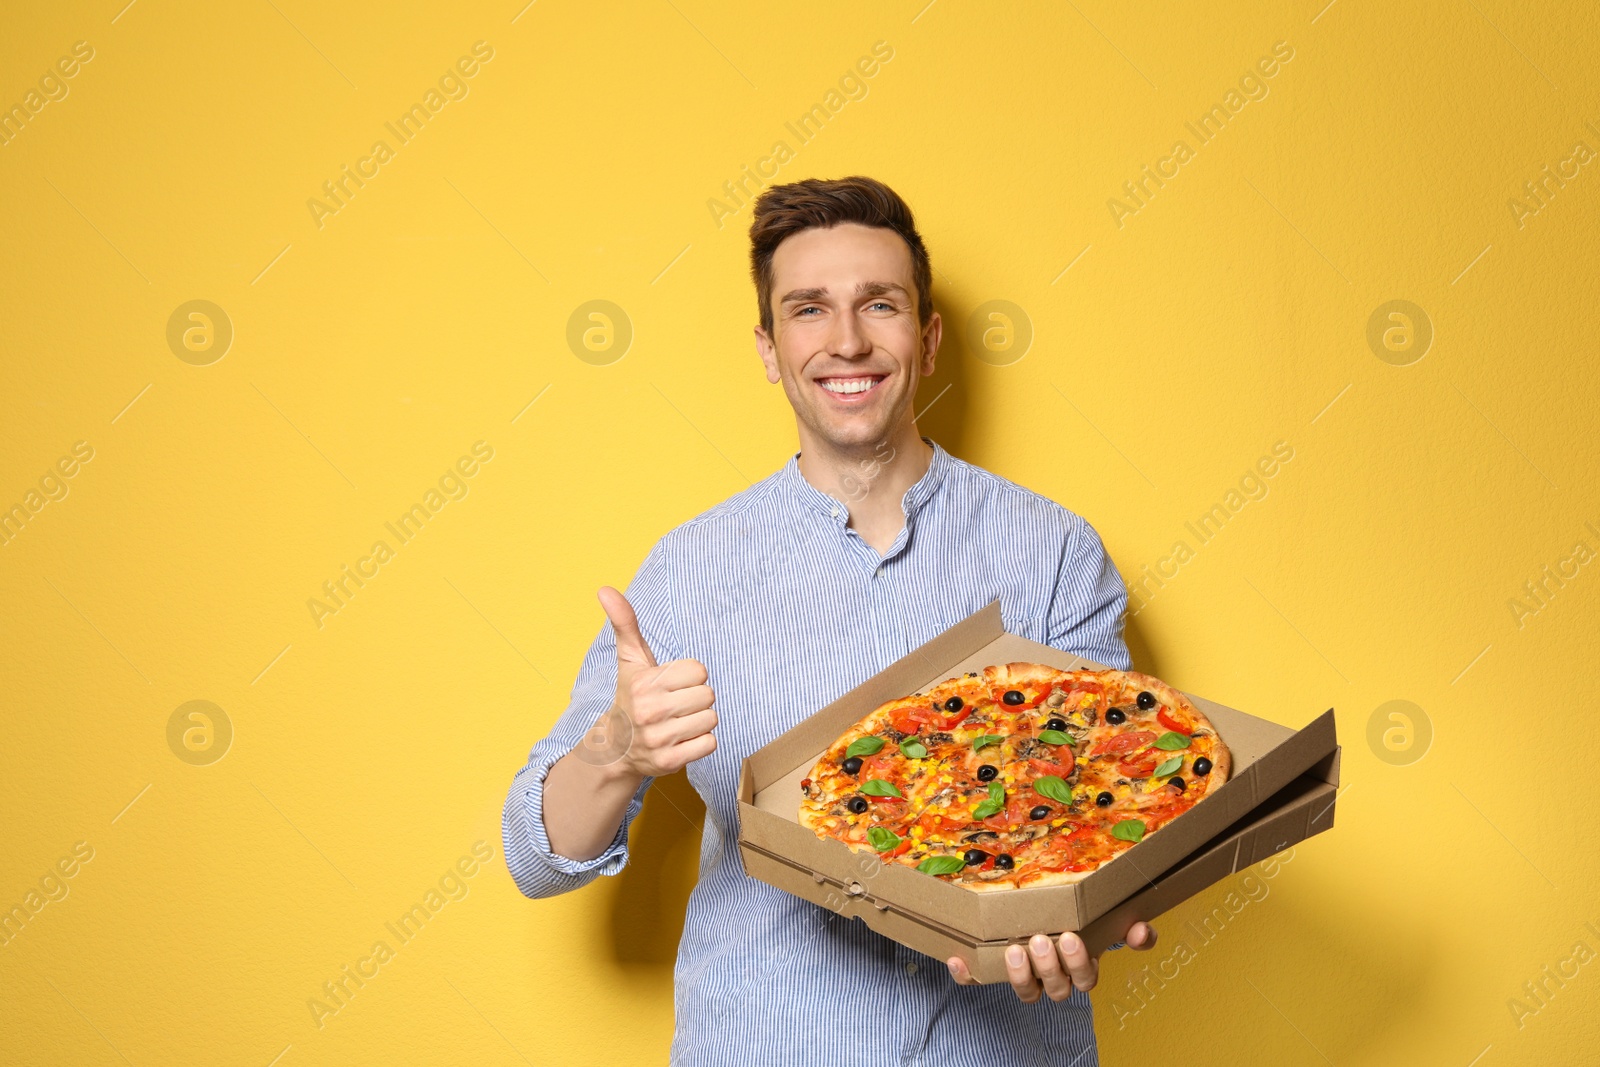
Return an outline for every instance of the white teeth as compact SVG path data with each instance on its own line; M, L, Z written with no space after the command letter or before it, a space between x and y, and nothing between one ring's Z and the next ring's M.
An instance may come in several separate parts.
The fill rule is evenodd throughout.
M852 394L864 392L876 384L876 379L851 379L847 380L835 379L821 381L824 388L832 392L840 394Z

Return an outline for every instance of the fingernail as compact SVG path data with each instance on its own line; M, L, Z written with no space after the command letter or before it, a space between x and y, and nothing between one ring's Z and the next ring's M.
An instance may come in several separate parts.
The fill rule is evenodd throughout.
M1061 942L1062 949L1067 952L1076 952L1081 946L1081 942L1077 935L1071 932L1067 932L1062 935Z
M1007 962L1013 965L1023 965L1026 961L1026 957L1022 946L1013 945L1008 948L1006 954Z
M1048 938L1042 935L1036 935L1031 939L1030 944L1035 953L1041 956L1048 955L1050 948Z

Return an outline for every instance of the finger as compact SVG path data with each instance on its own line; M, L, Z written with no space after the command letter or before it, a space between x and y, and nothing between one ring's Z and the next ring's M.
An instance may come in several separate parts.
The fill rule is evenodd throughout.
M1018 998L1025 1003L1033 1003L1039 1000L1041 993L1040 986L1028 961L1026 949L1020 945L1011 945L1006 950L1005 959L1008 980L1012 986Z
M662 764L674 772L690 763L711 754L717 746L714 733L706 732L675 745L665 751L661 757Z
M688 716L655 719L636 725L633 736L639 750L663 753L679 744L709 734L717 724L714 710L708 709Z
M1030 939L1029 950L1034 971L1040 979L1045 993L1053 1000L1060 1001L1072 996L1073 981L1064 970L1054 944L1045 935L1039 934Z
M661 665L655 675L654 683L667 690L677 690L704 685L708 679L707 670L703 664L693 659L678 659Z
M960 985L972 985L976 984L965 961L959 957L952 957L947 960L947 965L954 980Z
M669 722L674 719L698 713L712 708L715 700L715 692L703 685L663 692L654 686L645 675L637 680L632 711L636 724L645 725Z
M1097 983L1098 973L1098 962L1090 955L1085 944L1079 936L1069 931L1062 934L1058 942L1060 960L1064 963L1072 985L1085 992L1092 990Z
M715 701L715 692L708 685L699 685L672 691L662 698L663 702L662 706L669 717L683 717L711 709Z
M631 605L623 594L610 586L602 586L597 594L603 609L614 630L619 661L654 666L657 662L642 635L636 615Z
M1133 925L1125 936L1124 940L1128 947L1138 951L1145 951L1151 949L1156 944L1158 936L1157 931L1146 922L1141 921Z
M668 745L676 744L708 734L714 729L717 723L716 713L710 709L673 719L663 726Z

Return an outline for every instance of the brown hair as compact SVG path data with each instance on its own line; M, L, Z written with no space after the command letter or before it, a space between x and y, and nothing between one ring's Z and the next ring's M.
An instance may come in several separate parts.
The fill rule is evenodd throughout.
M885 184L863 175L830 180L809 179L768 188L757 198L750 230L752 276L756 286L762 327L770 337L773 330L772 288L772 258L778 246L787 237L810 228L827 228L847 222L893 230L905 241L910 251L919 325L926 325L933 314L931 264L923 240L915 227L913 213L903 199Z

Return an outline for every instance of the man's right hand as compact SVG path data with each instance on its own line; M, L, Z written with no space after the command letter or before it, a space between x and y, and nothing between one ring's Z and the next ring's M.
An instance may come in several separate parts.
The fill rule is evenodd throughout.
M615 704L606 714L623 743L620 762L639 778L665 776L714 751L717 744L712 732L718 721L713 705L715 696L709 685L706 667L694 659L681 659L658 665L640 630L636 614L622 593L607 585L598 591L598 597L616 635L617 685Z

